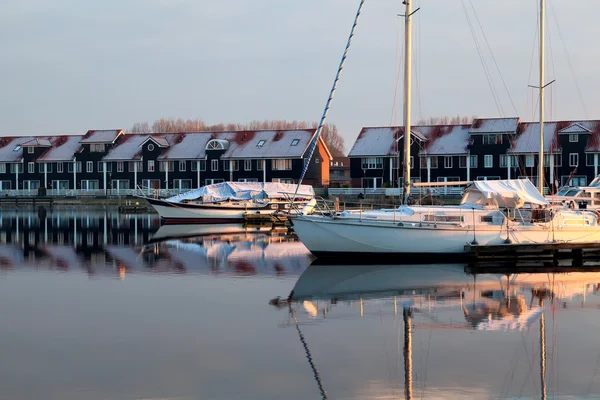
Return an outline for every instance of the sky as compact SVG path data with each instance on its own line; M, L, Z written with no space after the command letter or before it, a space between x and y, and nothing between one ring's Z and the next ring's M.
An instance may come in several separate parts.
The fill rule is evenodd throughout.
M94 1L68 0L1 0L0 5L0 121L0 136L84 133L90 129L128 129L136 122L172 117L201 119L208 123L248 122L254 120L299 120L318 121L321 116L360 0L110 0ZM497 117L518 115L523 120L534 120L531 85L538 85L537 56L537 0L413 0L413 8L421 7L413 19L414 45L413 121L434 116L462 116ZM366 0L356 33L327 121L337 125L349 150L362 127L402 124L402 69L397 80L403 39L402 0ZM600 80L596 73L600 55L595 48L600 36L596 15L600 5L597 0L548 0L547 81L557 79L547 97L547 119L600 118L594 111L599 104ZM496 105L462 5L466 6L501 106Z

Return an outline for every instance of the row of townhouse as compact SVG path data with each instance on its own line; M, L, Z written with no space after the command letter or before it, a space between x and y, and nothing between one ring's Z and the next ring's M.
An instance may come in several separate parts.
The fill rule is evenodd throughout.
M521 122L519 118L475 119L472 124L460 125L412 126L411 131L411 181L416 182L442 182L497 179L529 178L536 186L539 157L539 139L540 127L538 122ZM545 185L547 189L567 184L574 185L586 185L599 174L600 135L600 120L560 121L546 122L544 126L544 149ZM368 127L362 129L349 154L352 186L364 188L397 187L398 176L402 177L404 127Z
M0 137L0 191L22 190L33 191L43 187L56 193L72 191L126 192L139 187L155 189L185 190L223 181L297 182L302 172L311 141L315 133L314 129L280 130L146 134L128 134L121 130L90 130L84 135L74 135L47 137ZM331 156L323 140L319 139L311 162L307 168L304 182L316 186L325 186L329 184L329 167Z

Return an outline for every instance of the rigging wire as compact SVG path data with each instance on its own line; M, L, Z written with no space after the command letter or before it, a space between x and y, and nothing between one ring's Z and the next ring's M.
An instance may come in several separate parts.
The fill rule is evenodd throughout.
M350 47L361 13L365 0L360 0L357 12L346 44L333 84L317 129L312 140L308 154L294 194L292 198L292 203L297 196L301 184L310 164L312 157L320 136L330 108L331 102L334 96Z
M503 111L491 80L491 77L486 64L478 41L467 9L464 0L461 0L461 4L470 30L483 68L489 86L498 112L501 116L505 116Z
M481 31L484 39L493 61L497 71L500 77L509 99L515 115L518 115L518 112L516 108L511 95L497 62L484 30L480 21L476 10L472 1L473 0L469 0L475 17Z
M403 61L404 45L404 41L400 40L401 32L401 25L399 15L397 17L398 19L396 41L396 77L394 89L394 93L390 125L394 126L397 125L397 100L400 78L401 69L400 66ZM397 152L397 143L394 148Z
M565 52L567 56L567 60L570 71L576 87L577 91L584 113L585 118L589 120L587 109L584 102L581 89L578 81L576 77L575 72L571 60L562 32L556 13L554 10L551 0L547 2L550 4L550 10L555 22L562 45Z
M307 359L310 365L313 372L313 375L316 381L323 400L328 400L327 394L323 386L323 383L319 373L315 365L311 354L303 334L301 330L297 319L294 311L290 302L289 307L289 312L293 319L301 342L304 348Z

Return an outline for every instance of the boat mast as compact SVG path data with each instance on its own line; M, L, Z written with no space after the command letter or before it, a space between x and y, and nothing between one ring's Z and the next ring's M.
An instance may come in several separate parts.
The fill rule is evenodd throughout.
M404 108L403 112L404 126L404 169L403 173L404 179L403 185L404 191L404 203L408 205L408 201L410 194L410 172L411 168L410 161L411 121L411 112L412 66L412 25L411 18L413 13L412 9L411 0L404 0L403 3L406 7L405 12L405 57L404 80Z
M540 87L539 96L539 109L540 141L538 165L538 185L540 193L543 195L544 183L544 112L545 107L544 96L544 59L545 29L544 30L545 22L545 0L540 0L540 30L539 59L539 89Z

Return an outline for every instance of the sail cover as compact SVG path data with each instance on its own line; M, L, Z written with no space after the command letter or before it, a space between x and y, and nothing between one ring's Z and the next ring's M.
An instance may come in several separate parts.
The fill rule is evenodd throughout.
M166 201L173 202L180 202L184 200L193 200L200 199L204 202L216 202L232 200L237 201L251 200L284 199L291 198L295 192L297 185L272 182L225 182L205 186L166 199ZM314 191L311 185L300 185L296 198L303 199L312 198L314 195Z
M527 203L538 205L547 205L548 203L533 184L527 179L516 179L514 180L498 180L476 181L466 189L461 204L494 205L494 206L514 208L520 207Z

